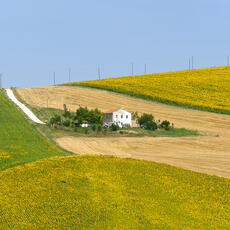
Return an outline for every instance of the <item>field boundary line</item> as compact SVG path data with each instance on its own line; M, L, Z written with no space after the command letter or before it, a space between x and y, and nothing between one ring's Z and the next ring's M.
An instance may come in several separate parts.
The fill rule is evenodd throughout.
M208 112L219 114L221 114L230 115L230 111L228 110L214 108L198 106L188 104L184 104L179 102L169 100L156 97L149 96L141 94L138 94L133 92L125 91L113 88L109 88L101 86L92 85L87 83L88 84L82 83L73 84L71 83L63 83L65 84L60 84L57 86L65 86L82 87L95 89L100 90L104 90L109 92L116 93L132 97L148 101L150 101L167 105L172 106L180 107L185 109L189 109Z
M25 113L33 122L40 124L46 124L37 118L37 117L29 108L19 101L18 101L13 92L11 89L5 89L8 97Z

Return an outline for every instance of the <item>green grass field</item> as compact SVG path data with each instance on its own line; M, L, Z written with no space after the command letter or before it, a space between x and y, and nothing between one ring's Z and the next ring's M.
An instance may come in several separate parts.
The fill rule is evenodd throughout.
M43 158L54 156L59 156L65 154L64 152L56 147L40 134L37 131L25 118L23 114L7 99L5 93L2 91L0 91L0 153L0 170L1 170L18 165Z

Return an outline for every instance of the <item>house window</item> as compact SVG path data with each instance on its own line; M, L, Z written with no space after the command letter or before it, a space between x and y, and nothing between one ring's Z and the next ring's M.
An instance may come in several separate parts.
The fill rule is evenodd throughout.
M128 119L128 115L126 115L126 119Z
M116 115L116 118L118 118L118 115Z
M123 117L123 115L121 115L121 120Z

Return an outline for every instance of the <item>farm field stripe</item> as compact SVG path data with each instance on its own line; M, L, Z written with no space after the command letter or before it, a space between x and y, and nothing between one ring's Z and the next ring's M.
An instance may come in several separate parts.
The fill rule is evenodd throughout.
M203 136L203 137L146 137L112 137L108 138L86 137L63 137L55 139L59 146L69 151L74 152L77 154L92 154L114 156L124 158L129 158L146 160L160 163L164 163L198 172L230 178L230 145L225 143L229 142L229 138L225 138L207 137ZM220 145L224 144L224 146Z
M172 160L171 156L174 155L174 160L175 165L199 171L195 167L199 160L200 171L221 176L230 177L230 145L229 141L230 135L230 119L229 115L220 114L203 111L193 110L172 106L166 105L111 92L89 88L76 87L70 86L43 86L45 87L17 88L16 91L25 102L32 106L36 107L47 108L46 100L49 96L49 108L61 109L61 105L66 104L69 110L74 112L80 105L84 107L86 106L91 109L98 108L102 111L107 111L116 108L124 107L131 112L139 111L143 113L150 113L154 115L155 119L168 120L175 124L175 127L180 128L195 129L206 135L201 138L186 138L184 141L177 137L169 138L161 138L165 141L156 142L152 148L153 142L146 143L146 139L139 139L139 143L130 138L130 142L122 141L117 144L116 150L111 147L108 150L107 146L111 146L111 142L106 138L102 139L98 139L98 142L93 142L93 146L89 144L89 138L86 143L82 141L82 146L72 138L59 139L58 144L72 152L79 153L96 153L94 147L99 148L99 153L107 153L113 151L115 156L123 152L131 154L134 158L163 162L168 164L172 164ZM81 151L88 147L88 151Z
M71 82L64 85L79 85L85 87L89 87L108 90L109 91L125 94L147 100L150 100L166 104L180 106L182 107L208 111L217 113L230 114L230 101L229 97L230 91L230 80L229 76L230 72L230 67L226 66L222 67L216 67L201 69L187 70L171 72L152 74L107 78L99 80L95 80L78 82Z
M21 110L33 121L36 123L41 124L45 124L45 123L41 121L34 115L32 111L23 104L17 100L17 99L14 95L13 91L10 89L6 89L7 96L17 105L18 105Z

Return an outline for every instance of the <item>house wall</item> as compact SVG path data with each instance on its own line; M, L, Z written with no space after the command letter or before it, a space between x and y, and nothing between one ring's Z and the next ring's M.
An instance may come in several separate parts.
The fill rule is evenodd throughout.
M124 110L119 110L113 113L113 121L121 125L121 126L126 125L128 125L132 127L132 117L131 113L128 112Z
M113 121L113 114L111 113L107 113L103 114L104 119L104 123L114 122Z

